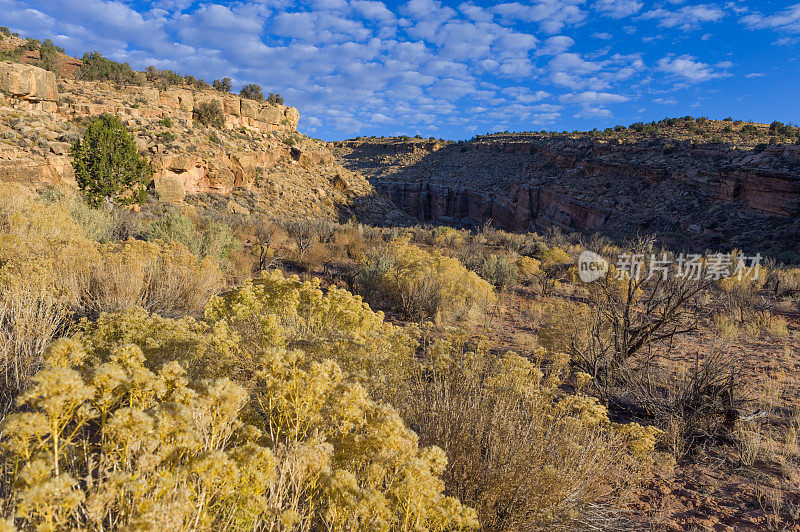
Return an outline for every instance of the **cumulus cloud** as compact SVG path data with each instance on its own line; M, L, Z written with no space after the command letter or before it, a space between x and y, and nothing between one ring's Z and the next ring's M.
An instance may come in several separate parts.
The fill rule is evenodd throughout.
M587 15L581 8L586 0L534 0L523 4L518 2L502 3L492 7L492 12L510 21L517 20L538 23L541 30L547 33L556 33L560 31L566 26L581 23Z
M779 30L786 45L794 39L797 5L773 13L745 12L742 2L730 2L723 10L711 4L689 5L672 0L643 13L643 0L500 0L493 4L471 0L404 0L398 4L377 0L259 0L251 2L168 0L163 1L89 0L69 3L50 0L0 0L3 25L38 38L51 38L74 55L96 49L115 60L128 61L139 70L151 64L211 80L229 75L237 87L245 83L259 83L265 91L279 92L302 112L301 129L332 138L367 133L448 131L457 136L471 126L484 131L493 125L521 129L573 118L606 119L623 107L628 110L646 94L727 76L732 63L708 59L704 52L693 51L694 55L664 55L651 46L641 53L631 53L649 31L639 33L639 25L659 24L658 36L666 40L681 32L727 17L750 28ZM612 20L626 17L629 22L611 35ZM683 96L652 99L653 104L670 105ZM747 72L768 68L759 64Z
M542 47L538 51L538 55L554 55L564 52L573 46L575 42L572 38L565 36L555 36L549 38L544 42Z
M685 6L676 10L670 10L662 8L648 11L638 17L642 20L657 20L659 26L667 28L676 28L686 31L696 29L704 23L720 21L725 15L725 12L717 6L708 4Z
M722 62L712 65L697 60L695 56L688 55L680 56L667 56L658 60L657 65L657 69L662 72L675 76L683 80L694 83L706 81L717 78L727 77L729 74L723 70L734 65L730 62Z

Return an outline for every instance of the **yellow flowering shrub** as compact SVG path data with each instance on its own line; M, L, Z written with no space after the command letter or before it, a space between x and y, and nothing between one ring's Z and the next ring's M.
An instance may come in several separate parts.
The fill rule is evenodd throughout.
M520 256L516 261L517 270L518 276L523 285L529 285L534 284L543 273L540 268L541 262L534 258L526 256Z
M266 273L260 278L210 300L205 311L206 320L216 329L224 328L235 335L237 347L230 363L240 367L253 367L252 363L246 363L245 359L264 347L299 348L317 360L332 359L353 377L373 390L401 375L415 347L412 336L403 329L385 322L382 312L373 312L359 296L332 286L323 291L318 280L302 281L296 276L285 277L281 272L276 270ZM218 357L210 362L225 375L227 363Z
M0 287L23 287L36 291L44 291L83 312L105 311L138 305L160 313L196 312L202 309L209 297L222 288L224 279L217 265L209 260L199 260L178 242L147 242L132 240L104 245L87 239L84 232L61 203L46 204L37 202L29 191L4 184L0 188Z
M651 457L659 438L665 433L663 431L653 426L644 426L637 423L632 422L625 424L612 423L613 430L622 437L625 444L635 458L645 460Z
M146 356L138 345L108 341L117 333L144 344L151 350L185 342L183 353L204 344L197 337L206 332L196 322L149 318L158 327L144 336L142 312L130 312L131 327L119 313L115 327L107 323L68 340L59 340L45 355L45 368L33 378L33 386L18 398L19 410L7 416L0 427L4 492L9 494L5 509L19 527L52 529L101 528L310 530L315 529L402 530L459 530L477 527L475 512L443 493L444 483L438 478L448 462L440 448L418 448L416 436L391 407L372 401L361 386L348 380L333 360L315 361L300 350L263 349L251 396L243 387L227 379L189 379L182 365L169 357Z
M463 247L465 239L463 231L450 227L436 227L433 234L434 240L434 244L440 247L444 247L452 249Z
M0 410L4 410L17 392L27 386L30 378L39 368L42 350L65 328L71 315L95 315L100 312L139 306L149 310L171 315L200 312L210 297L222 289L225 280L217 264L209 260L199 260L182 245L174 242L145 242L132 240L104 245L87 239L85 230L77 225L63 203L48 204L36 201L32 193L24 188L0 183L0 379L4 385L0 394Z
M570 264L572 260L568 253L559 247L552 247L542 252L539 258L541 266L544 270L550 268L557 266Z
M409 243L407 236L392 241L384 252L388 255L385 266L379 273L378 286L382 295L387 298L409 318L414 320L439 319L447 321L474 319L488 305L494 302L495 294L491 285L456 259L444 255L437 251L429 252Z
M59 205L43 205L35 202L30 192L7 184L0 188L0 285L4 289L11 288L25 288L38 292L43 291L72 303L78 303L85 271L100 258L93 243L86 239L82 230L73 220L68 211Z

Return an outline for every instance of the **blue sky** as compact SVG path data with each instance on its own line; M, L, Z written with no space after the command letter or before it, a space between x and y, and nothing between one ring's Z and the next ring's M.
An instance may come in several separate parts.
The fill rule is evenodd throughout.
M237 87L251 81L280 94L301 111L300 131L327 140L364 135L416 134L457 139L496 130L584 130L685 115L762 121L800 121L800 3L756 0L515 0L498 2L415 0L404 1L334 0L228 2L67 0L0 0L0 24L26 35L53 40L75 56L92 49L141 69L151 64L211 80L228 75Z

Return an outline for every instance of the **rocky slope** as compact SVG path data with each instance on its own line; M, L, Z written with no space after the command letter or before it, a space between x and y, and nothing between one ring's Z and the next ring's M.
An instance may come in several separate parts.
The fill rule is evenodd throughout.
M591 135L506 134L481 137L463 143L389 139L361 139L335 143L334 151L347 168L365 173L377 189L407 213L419 219L478 225L490 220L497 227L515 231L544 230L550 227L606 234L617 239L655 232L665 244L678 248L741 248L789 257L800 248L800 146L785 144L738 146L730 143L639 136L625 139L606 139Z
M337 163L326 144L298 133L299 112L295 108L255 101L216 91L176 87L160 90L152 86L127 86L103 82L57 79L53 73L34 66L11 62L0 62L0 180L20 182L33 186L75 186L69 153L70 145L80 137L84 119L103 113L118 115L134 134L141 152L147 155L154 170L151 190L162 201L181 204L188 195L206 193L230 194L237 190L253 191L266 197L273 212L281 214L312 214L346 218L356 213L371 221L404 217L388 201L376 195L373 188L361 175L349 171ZM224 128L205 127L196 119L199 105L216 100L223 110Z

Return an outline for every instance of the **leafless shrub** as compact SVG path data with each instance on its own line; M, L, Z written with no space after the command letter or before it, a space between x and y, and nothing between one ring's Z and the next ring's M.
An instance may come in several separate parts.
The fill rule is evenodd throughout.
M296 247L297 257L298 261L302 262L306 254L311 247L320 242L319 226L316 221L308 218L297 218L284 221L283 226L289 237L294 243Z
M278 225L266 220L262 218L257 220L253 225L252 229L253 243L253 248L257 258L258 270L265 271L271 268L279 258L278 251L280 247L286 240L288 236L285 230Z
M746 403L741 384L741 367L738 359L729 353L724 345L715 344L710 346L705 356L698 351L691 362L680 367L678 371L666 371L667 367L674 367L679 361L669 360L669 352L644 358L635 369L628 373L626 382L616 389L617 398L630 401L642 408L662 426L668 430L674 453L678 456L695 451L700 446L729 440L737 427L737 422ZM657 360L667 364L656 364Z
M15 395L28 386L31 376L37 372L40 366L40 357L44 350L59 333L64 326L67 315L66 307L50 294L29 289L8 289L0 293L0 370L3 380L0 395L0 415L10 406Z
M608 398L610 387L616 385L634 357L639 353L655 344L671 341L675 337L697 329L699 315L697 299L711 282L693 279L689 276L666 275L618 276L613 271L604 277L588 286L588 309L583 326L575 328L571 334L567 351L579 368L592 376L598 392Z

